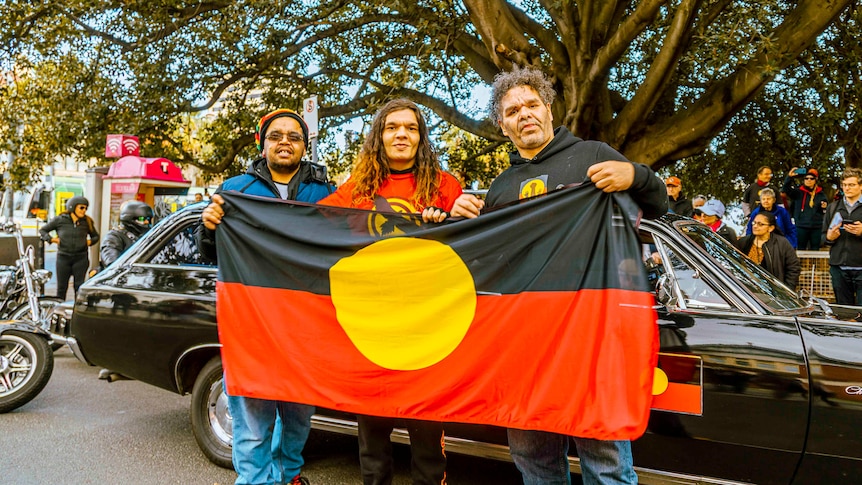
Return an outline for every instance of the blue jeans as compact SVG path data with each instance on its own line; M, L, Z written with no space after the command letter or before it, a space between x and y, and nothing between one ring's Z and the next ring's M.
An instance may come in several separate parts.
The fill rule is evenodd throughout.
M529 431L509 428L508 439L511 455L516 466L521 473L525 485L571 485L568 460L569 436L539 431ZM575 443L580 461L583 483L588 485L595 484L618 484L637 485L637 476L634 470L630 441L604 441L593 439L572 437Z
M831 280L837 304L862 306L862 270L843 270L838 266L834 266L830 265L830 272Z
M236 485L246 485L269 484L289 482L294 476L299 475L304 462L301 454L309 434L315 407L306 405L228 395L228 405L232 420L233 443L232 448L232 461L237 474Z

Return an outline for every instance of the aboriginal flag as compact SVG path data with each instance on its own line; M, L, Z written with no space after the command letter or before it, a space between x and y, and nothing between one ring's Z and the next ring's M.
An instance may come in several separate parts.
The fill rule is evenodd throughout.
M226 213L218 230L219 280L217 290L217 313L227 391L233 395L298 402L360 414L489 425L546 431L599 439L635 439L646 429L659 341L652 293L648 291L638 239L629 219L614 214L630 200L624 195L607 195L589 184L565 189L488 212L479 218L426 225L415 215L335 208L223 193Z

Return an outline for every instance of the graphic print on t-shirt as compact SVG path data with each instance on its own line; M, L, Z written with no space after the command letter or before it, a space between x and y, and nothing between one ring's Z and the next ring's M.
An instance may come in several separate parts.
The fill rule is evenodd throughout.
M532 178L522 181L520 187L519 199L524 199L539 195L546 194L548 191L547 187L548 181L548 175L547 174Z
M380 236L388 236L403 235L404 233L391 219L392 215L377 212L369 214L367 223L369 234ZM411 201L397 197L385 198L377 195L373 209L375 211L391 212L409 214L418 212Z

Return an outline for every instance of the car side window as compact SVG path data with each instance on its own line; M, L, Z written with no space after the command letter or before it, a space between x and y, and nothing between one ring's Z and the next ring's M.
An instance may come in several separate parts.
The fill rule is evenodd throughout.
M194 225L189 225L179 231L166 241L159 251L147 262L151 264L157 264L181 266L205 266L214 267L214 265L203 257L198 250L194 236Z
M687 262L681 257L670 246L665 246L664 251L666 257L665 264L670 266L669 270L671 271L682 296L685 308L716 309L735 311L735 307L727 302L722 295L711 286L703 277L699 270Z
M674 276L681 292L687 308L719 308L725 310L729 310L733 307L725 301L723 297L706 282L698 269L691 266L687 263L672 249L668 248L667 253Z

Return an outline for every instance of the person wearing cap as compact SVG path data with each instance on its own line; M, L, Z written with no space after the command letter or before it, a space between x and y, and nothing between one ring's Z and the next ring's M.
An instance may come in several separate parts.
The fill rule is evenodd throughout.
M670 213L674 213L686 217L691 217L693 212L693 207L692 202L685 197L681 192L681 181L678 177L672 176L665 180L666 187L668 198L668 209Z
M725 211L725 207L723 203L716 199L709 199L699 210L701 214L701 222L708 226L716 233L734 245L737 240L737 234L733 229L722 221Z
M217 258L215 242L218 225L224 215L222 192L230 190L258 196L315 203L327 196L334 190L327 180L325 167L303 160L308 144L308 127L299 114L289 109L278 109L263 116L257 126L255 140L262 157L252 162L246 173L230 178L220 185L211 198L211 202L202 213L202 224L196 229L195 236L201 254L214 262ZM233 424L232 460L237 474L236 485L269 483L308 484L307 479L300 474L303 463L302 452L309 433L314 407L302 404L228 395L228 405ZM225 374L225 381L229 382L230 376Z
M771 168L767 166L762 166L758 168L756 179L753 183L748 186L743 195L741 206L744 214L747 218L760 203L760 195L762 190L766 188L771 188L777 193L778 189L770 184L773 176L773 172Z
M68 288L69 279L73 277L73 286L75 295L84 281L89 265L88 248L99 242L99 234L96 229L94 222L86 213L90 202L84 196L76 196L69 199L66 203L66 211L60 214L39 229L41 241L58 244L56 263L57 287L57 297L65 300ZM51 236L51 231L55 231L57 236Z
M745 234L748 235L752 234L752 225L754 218L758 213L769 212L775 215L778 228L791 245L795 248L797 244L797 233L796 228L792 221L789 213L782 204L777 203L777 194L771 189L768 188L761 191L760 200L760 205L753 210L746 226Z
M782 190L793 202L793 217L797 230L797 249L804 250L819 250L821 246L822 227L824 214L828 203L824 191L818 183L818 171L813 168L807 170L803 175L797 174L799 168L793 167L785 179ZM802 177L802 183L798 184L794 179Z

